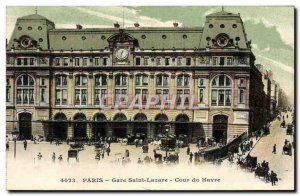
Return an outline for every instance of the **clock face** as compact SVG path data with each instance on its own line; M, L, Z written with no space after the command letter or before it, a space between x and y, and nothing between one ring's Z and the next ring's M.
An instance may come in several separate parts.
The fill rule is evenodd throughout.
M119 49L116 51L116 55L117 59L122 60L128 59L127 58L129 53L127 49Z
M217 39L217 44L222 47L225 47L228 43L228 38L225 36L219 36Z

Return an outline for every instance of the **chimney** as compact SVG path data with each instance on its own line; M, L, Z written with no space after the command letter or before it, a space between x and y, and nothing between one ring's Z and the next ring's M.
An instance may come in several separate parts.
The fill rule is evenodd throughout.
M138 22L134 23L134 26L137 28L140 26Z
M82 29L82 26L79 24L77 24L76 27L76 29Z
M173 25L175 28L178 27L178 23L176 22L174 22Z
M119 28L121 26L116 22L114 25L115 28Z

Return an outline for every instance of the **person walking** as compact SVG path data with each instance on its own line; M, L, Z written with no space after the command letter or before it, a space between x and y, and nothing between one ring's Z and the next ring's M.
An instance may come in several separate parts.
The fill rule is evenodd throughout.
M42 157L42 155L40 151L39 154L37 156L38 160L40 161Z
M62 155L59 155L58 159L61 163L63 160L63 159Z
M187 155L191 154L190 153L190 146L188 144L187 151Z
M272 185L272 186L276 185L276 181L278 181L277 176L277 174L275 172L271 171L270 177Z
M52 161L54 164L56 157L56 156L54 152L53 152L52 157Z
M9 141L7 141L6 144L6 150L9 151Z
M109 146L106 150L107 154L107 156L109 156L111 149L110 151L110 147Z
M274 144L272 153L275 154L276 154L276 144Z
M27 141L26 140L22 143L24 143L24 148L26 151L27 147Z
M192 163L193 157L193 153L192 152L188 155L190 156L189 159L190 163Z

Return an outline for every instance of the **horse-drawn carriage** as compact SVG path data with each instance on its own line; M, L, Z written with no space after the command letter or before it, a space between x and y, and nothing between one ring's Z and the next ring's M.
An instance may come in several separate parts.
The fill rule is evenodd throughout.
M78 161L79 163L79 158L78 157L79 151L75 149L72 149L68 150L68 156L67 161L69 162L70 159L75 159L77 163Z
M162 138L161 141L160 149L164 151L175 151L176 145L176 140L177 139L173 138L165 137L167 138Z
M76 138L75 140L74 138L74 143L72 143L74 144L70 143L70 148L74 150L80 150L78 151L83 150L84 150L84 145L85 139L81 138Z
M169 163L177 163L175 164L179 163L179 159L177 154L171 154L166 158L166 162Z
M255 177L261 177L266 178L268 175L268 170L264 169L266 168L261 167L257 167L255 170Z
M288 124L287 127L286 134L288 135L292 135L293 133L293 125L292 124Z
M188 145L188 136L183 134L179 134L181 135L178 135L177 141L175 142L177 142L177 146L181 148L187 147Z
M148 153L149 147L148 145L143 145L142 147L143 153Z
M286 143L283 147L282 155L283 154L292 155L292 147L291 143L287 142L289 143Z

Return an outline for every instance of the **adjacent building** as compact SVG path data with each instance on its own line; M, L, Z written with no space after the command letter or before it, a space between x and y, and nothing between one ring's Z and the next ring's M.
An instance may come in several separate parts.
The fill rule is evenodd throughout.
M240 15L223 11L206 16L204 27L180 27L175 22L173 27L156 28L152 27L141 27L137 22L131 27L122 28L117 23L111 28L88 28L78 25L73 29L57 29L52 21L40 15L35 14L18 18L12 35L8 43L6 54L7 82L6 101L7 133L18 131L21 137L28 139L33 135L41 135L48 139L55 138L59 139L86 137L90 138L109 137L123 138L130 134L144 133L148 138L155 138L160 134L168 133L178 135L185 134L192 141L214 137L217 142L226 142L230 139L245 132L251 132L262 127L264 87L262 79L264 75L255 67L255 57L251 49L251 42L247 40L245 29ZM271 100L274 100L276 90L274 84L271 88ZM153 101L150 97L158 98Z

